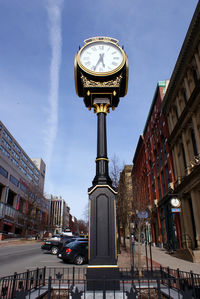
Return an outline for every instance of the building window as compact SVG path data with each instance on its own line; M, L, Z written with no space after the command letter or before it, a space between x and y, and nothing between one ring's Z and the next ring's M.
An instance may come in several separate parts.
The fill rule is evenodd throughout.
M27 190L25 185L21 183L20 184L20 189L26 193Z
M10 156L9 152L4 148L5 147L0 146L0 150L9 158Z
M188 100L187 92L185 88L183 88L183 95L185 103L186 105Z
M19 186L19 182L14 176L10 175L10 180L14 185L18 187Z
M11 156L11 160L18 168L19 165L17 161L12 157Z
M19 160L20 160L20 156L13 150L12 151L13 156Z
M152 185L153 199L157 199L156 198L155 186L153 185Z
M13 148L18 151L19 154L21 151L19 147L14 143L13 144Z
M37 175L35 173L34 175L35 178L38 182L39 179Z
M195 135L193 129L191 131L191 138L193 147L194 155L197 156L198 155L198 151L196 141Z
M28 167L28 170L31 175L33 175L33 171Z
M167 155L165 143L164 137L162 137L162 144L164 156L164 160L166 161L167 159Z
M10 143L12 143L12 139L4 129L3 131L3 135L8 139Z
M29 165L34 171L34 167L35 168L31 162L29 162Z
M23 167L27 168L27 164L21 159L21 163Z
M2 137L2 142L10 151L11 147L10 144Z
M184 147L182 143L181 144L181 148L183 160L185 170L187 167L186 160Z
M22 172L26 175L26 170L21 166L19 167Z
M22 153L22 156L25 161L28 162L28 158L23 154L25 153Z
M176 114L176 119L178 122L179 117L178 113L177 108L178 107L174 106L175 116Z
M36 173L39 177L39 172L36 168L35 171Z
M163 193L164 195L166 193L165 184L164 175L162 170L161 175L161 179L162 183Z
M159 146L159 155L160 163L160 167L162 167L163 163L162 159L162 155L160 143L159 142L158 148Z
M158 186L159 196L159 200L160 200L162 196L161 191L160 178L159 176L158 179Z
M8 173L1 165L0 167L0 174L6 178L8 178Z
M33 180L31 176L27 173L27 176L30 181L32 181Z
M169 174L172 172L170 171L169 171L167 163L165 167L165 171L167 182L167 186L170 182Z

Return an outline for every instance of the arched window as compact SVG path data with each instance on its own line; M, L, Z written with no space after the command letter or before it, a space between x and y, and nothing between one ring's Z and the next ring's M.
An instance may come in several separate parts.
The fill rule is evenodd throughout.
M199 75L198 74L197 68L193 67L192 69L193 79L194 77L195 87L197 85L198 81L199 77L198 79Z
M198 155L198 151L196 142L195 133L194 135L194 131L192 128L191 133L191 138L193 147L194 155L197 156Z
M182 143L181 144L181 149L183 160L185 170L187 167L186 159L184 147Z
M187 92L184 86L182 90L184 100L185 102L185 104L187 104L188 98Z

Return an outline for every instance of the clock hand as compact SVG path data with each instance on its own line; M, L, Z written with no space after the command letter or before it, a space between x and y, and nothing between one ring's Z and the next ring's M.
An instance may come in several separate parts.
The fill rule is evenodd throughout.
M105 67L104 60L103 62L104 53L98 55L100 56L98 61L97 62L96 66L94 66L94 72L96 70L97 66L100 62L102 63L103 67Z
M100 55L99 60L98 60L96 65L94 66L94 70L96 70L97 65L100 63L101 59L101 54L98 55Z
M104 59L103 61L104 55L104 53L103 53L101 54L100 55L101 61L104 68L105 68Z

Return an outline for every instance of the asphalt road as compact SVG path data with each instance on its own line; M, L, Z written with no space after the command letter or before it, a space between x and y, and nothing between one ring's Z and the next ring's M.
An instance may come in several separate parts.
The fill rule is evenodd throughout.
M37 267L41 268L45 266L48 267L56 267L60 268L67 267L73 267L74 265L65 263L60 259L53 255L45 251L41 251L41 242L33 243L32 242L27 244L14 244L4 247L0 247L0 277L2 277L14 274L14 272L21 273L26 272L27 269L32 270L37 268Z

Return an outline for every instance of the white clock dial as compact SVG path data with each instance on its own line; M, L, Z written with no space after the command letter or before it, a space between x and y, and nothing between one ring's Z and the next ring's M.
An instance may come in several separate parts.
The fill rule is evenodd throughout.
M116 45L109 42L104 42L98 41L100 42L94 42L89 44L84 47L80 54L80 61L83 67L92 72L101 74L104 73L109 73L117 69L122 65L124 58L124 57L120 48Z
M180 202L178 198L172 198L171 201L172 206L175 207L179 207L180 206Z

